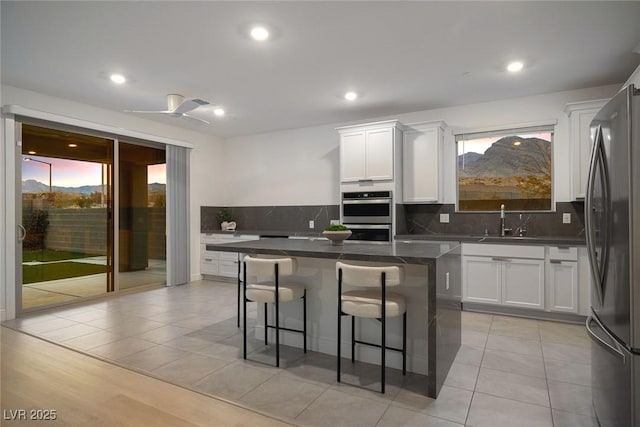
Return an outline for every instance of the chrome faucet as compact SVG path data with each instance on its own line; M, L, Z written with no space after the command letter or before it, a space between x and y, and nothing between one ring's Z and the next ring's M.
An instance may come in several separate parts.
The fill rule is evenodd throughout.
M513 230L510 228L505 228L505 205L503 204L501 205L500 222L500 236L504 238L506 234L511 232Z
M522 212L520 215L519 213L519 218L520 224L516 230L518 235L518 236L523 237L527 235L527 230L526 221L523 222L523 217Z

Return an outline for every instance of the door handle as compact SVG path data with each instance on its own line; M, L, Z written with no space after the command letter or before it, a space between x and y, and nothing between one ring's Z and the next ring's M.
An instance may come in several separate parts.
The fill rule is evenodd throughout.
M18 238L18 242L22 242L26 238L27 232L25 228L20 224L18 224L19 231Z
M626 360L625 354L618 349L612 346L606 342L601 338L592 330L590 325L593 322L597 323L600 328L613 340L615 340L611 337L610 337L606 330L600 322L594 317L590 314L586 321L586 328L591 337L596 341L607 349L621 357L625 364Z
M601 274L600 263L597 258L595 232L595 226L593 217L595 210L593 203L593 189L595 185L596 174L599 160L601 161L600 154L600 145L602 141L602 127L598 125L596 132L592 149L590 164L587 182L587 190L585 212L586 239L589 262L598 301L602 306L604 295L602 285L603 275Z

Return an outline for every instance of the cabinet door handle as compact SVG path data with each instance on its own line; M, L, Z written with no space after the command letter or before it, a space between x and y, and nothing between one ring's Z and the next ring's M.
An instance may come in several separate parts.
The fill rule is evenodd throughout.
M510 262L511 260L507 258L499 257L492 257L492 261L497 261Z
M553 259L548 261L552 264L562 264L562 260L555 260Z

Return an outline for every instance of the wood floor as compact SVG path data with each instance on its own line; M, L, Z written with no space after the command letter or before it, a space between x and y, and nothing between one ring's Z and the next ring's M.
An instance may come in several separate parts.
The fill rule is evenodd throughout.
M260 426L286 426L287 424L226 402L199 394L194 392L96 359L4 327L0 327L0 402L2 410L0 417L0 425L47 425L52 421L30 420L30 415L46 415L48 410L55 410L56 425L73 426ZM26 421L10 420L21 415L17 410L26 410ZM46 410L32 414L30 410Z

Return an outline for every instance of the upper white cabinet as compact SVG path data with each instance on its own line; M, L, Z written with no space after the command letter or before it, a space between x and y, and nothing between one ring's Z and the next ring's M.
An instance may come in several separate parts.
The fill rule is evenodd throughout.
M340 135L340 172L341 182L394 180L394 173L395 145L401 142L400 122L394 120L389 121L337 128Z
M565 112L569 118L569 144L571 159L571 196L573 200L584 199L586 193L587 177L590 161L593 136L590 130L590 124L596 113L605 105L608 99L573 103L567 104Z
M403 133L403 160L402 164L403 170L403 203L442 203L443 193L442 165L443 161L443 140L446 123L440 121L408 125Z

